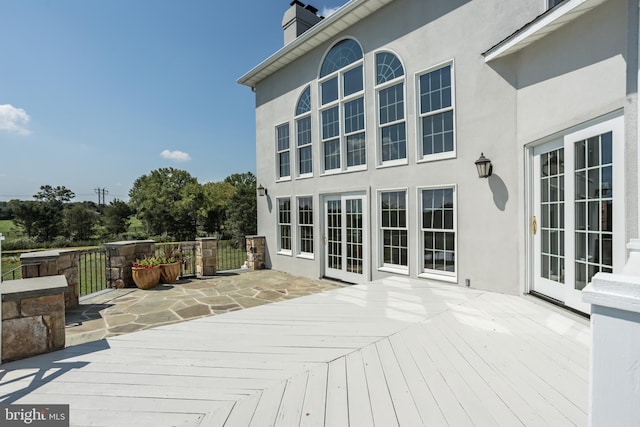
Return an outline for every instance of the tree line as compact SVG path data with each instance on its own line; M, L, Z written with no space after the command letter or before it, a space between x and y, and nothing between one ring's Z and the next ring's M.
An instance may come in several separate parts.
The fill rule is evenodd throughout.
M72 202L75 196L74 192L63 186L42 185L32 200L12 200L0 203L0 219L10 219L21 228L27 240L36 243L55 243L59 246L66 246L84 242L103 242L110 239L133 238L153 238L158 240L175 241L192 240L198 236L216 235L222 238L232 239L238 245L243 245L245 236L257 233L256 178L251 172L232 174L220 182L209 182L201 184L186 171L172 168L160 168L136 179L129 193L129 203L116 199L106 205L98 205L93 202ZM133 217L141 221L142 229L132 234L128 232ZM7 250L11 242L6 242Z

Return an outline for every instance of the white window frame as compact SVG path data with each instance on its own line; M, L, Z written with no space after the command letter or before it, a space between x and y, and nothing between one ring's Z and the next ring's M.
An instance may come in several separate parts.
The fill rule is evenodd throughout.
M280 124L275 127L275 141L276 159L275 163L276 173L276 182L285 181L291 181L291 170L293 158L292 154L291 145L291 127L289 122L285 122ZM284 128L282 127L287 127L288 131L288 148L286 149L280 150L279 145L279 129ZM289 175L283 176L280 175L281 166L280 157L284 153L289 153Z
M296 214L297 242L297 258L314 259L315 255L315 249L316 237L314 219L315 217L313 196L309 195L305 195L296 197ZM311 202L311 224L303 224L300 220L301 213L300 208L300 201L303 199L309 199ZM310 228L312 233L312 252L303 252L304 245L302 243L303 234L302 229L304 227Z
M319 127L318 131L321 148L320 147L321 159L321 170L320 175L328 175L347 172L367 170L367 149L366 138L367 120L366 107L367 107L365 94L366 88L364 58L350 64L347 66L324 77L318 81L318 107ZM359 98L363 98L364 121L364 125L362 129L346 135L345 128L345 120L344 116L346 104ZM347 166L347 137L361 133L364 134L365 144L365 163L360 165L351 166ZM322 112L338 106L339 127L338 136L326 139L323 138L323 129ZM344 97L344 74L358 67L362 67L362 90ZM337 139L339 140L340 158L340 167L333 169L325 169L325 143ZM322 105L322 84L334 78L337 78L338 84L338 99L326 104Z
M381 168L408 164L408 144L409 142L407 124L407 96L406 69L399 56L393 52L384 50L373 53L375 59L379 53L388 53L394 55L401 63L405 72L402 76L378 85L377 82L377 61L374 65L374 80L376 83L375 89L377 134L376 155L377 153L377 167ZM403 119L385 123L383 126L380 122L380 106L381 108L380 95L381 91L392 87L402 83L403 103ZM400 159L384 161L382 151L382 129L394 125L404 123L405 129L405 157Z
M392 188L390 189L382 189L378 190L377 201L378 205L377 206L379 230L378 261L378 270L381 271L399 274L408 275L409 273L410 254L409 239L409 192L408 188ZM382 202L382 197L384 193L393 193L396 192L404 192L405 200L405 228L395 227L383 227ZM407 235L407 243L406 247L407 253L407 266L402 265L390 264L384 262L384 232L387 230L404 230Z
M309 178L313 177L313 140L311 112L295 117L295 126L296 162L296 178L300 179ZM300 121L304 120L309 118L310 126L310 132L311 130L310 140L308 144L300 145L298 143L298 136L299 138L298 128ZM306 148L310 148L311 154L311 172L307 173L302 173L300 170L302 156L300 154L301 150Z
M443 184L445 185L423 186L417 188L416 201L417 199L417 221L416 228L419 234L418 241L417 261L418 263L418 277L454 283L458 283L459 251L457 224L458 211L457 188L457 184ZM430 230L444 230L454 233L455 261L455 270L451 272L439 270L427 269L424 268L424 231ZM453 189L453 229L427 229L423 228L423 207L422 192L425 190L439 190L442 189Z
M277 213L276 217L277 237L277 246L279 255L284 255L291 256L293 252L294 240L292 219L291 200L292 198L289 196L285 196L276 198ZM289 201L289 223L281 222L280 201L287 200ZM282 248L282 228L287 226L289 227L289 233L290 249Z
M421 163L441 160L455 158L457 153L456 101L455 66L453 58L451 59L419 72L415 74L416 112L416 123L417 163ZM448 66L452 67L450 68L451 89L451 106L421 114L421 94L420 77L424 75L441 69ZM453 129L453 150L439 153L425 155L423 152L423 143L422 120L425 117L431 116L444 113L449 111L452 111Z

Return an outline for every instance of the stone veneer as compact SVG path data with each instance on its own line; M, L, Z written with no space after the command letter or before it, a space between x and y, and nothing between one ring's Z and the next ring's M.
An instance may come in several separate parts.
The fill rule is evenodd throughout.
M123 241L104 244L107 251L107 259L111 261L107 268L107 287L114 288L135 287L132 275L132 263L139 259L155 256L155 242L152 240L145 240L141 241Z
M7 281L2 283L1 297L2 301L1 310L1 362L24 358L65 348L65 293L68 287L67 281L63 275Z
M196 273L198 277L205 276L214 276L217 271L217 238L208 237L204 238L196 238L197 245L196 248Z
M247 265L249 270L260 270L266 268L265 261L265 256L266 238L263 236L246 236Z
M44 251L25 253L20 256L22 278L25 279L49 276L65 275L67 286L67 290L64 295L66 308L73 308L79 304L79 285L78 268L79 252L72 250L52 250L48 251Z

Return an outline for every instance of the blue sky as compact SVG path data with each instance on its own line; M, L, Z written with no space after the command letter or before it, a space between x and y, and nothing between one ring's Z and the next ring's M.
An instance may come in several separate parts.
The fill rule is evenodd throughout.
M255 171L255 130L254 95L250 89L236 83L237 79L283 46L282 17L289 5L287 0L216 1L212 0L4 0L0 2L0 147L0 201L31 198L41 185L64 186L76 193L76 200L96 200L95 187L108 190L107 202L117 198L125 200L135 179L157 168L170 167L186 170L201 182L218 181L233 173ZM322 0L311 4L327 16L348 0Z

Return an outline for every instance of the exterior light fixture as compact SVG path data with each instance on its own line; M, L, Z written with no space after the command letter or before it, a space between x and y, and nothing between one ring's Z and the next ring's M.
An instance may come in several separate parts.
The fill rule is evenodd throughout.
M260 184L257 188L258 194L260 197L264 196L268 194L267 189L265 188Z
M484 156L482 152L479 159L474 162L477 168L479 178L488 178L492 173L492 165L490 160Z

